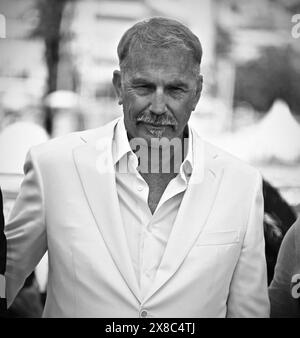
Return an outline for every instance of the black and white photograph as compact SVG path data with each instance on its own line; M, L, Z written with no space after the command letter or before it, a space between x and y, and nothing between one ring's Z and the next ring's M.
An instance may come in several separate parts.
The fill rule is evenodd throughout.
M104 318L108 321L99 330L104 334L201 334L201 325L194 320L204 318L300 318L300 0L0 0L0 319L25 318Z

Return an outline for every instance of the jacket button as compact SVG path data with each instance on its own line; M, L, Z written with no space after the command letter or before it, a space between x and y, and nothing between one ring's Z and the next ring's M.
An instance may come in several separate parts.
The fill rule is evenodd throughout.
M145 318L146 318L148 314L146 310L142 310L140 313L140 317Z

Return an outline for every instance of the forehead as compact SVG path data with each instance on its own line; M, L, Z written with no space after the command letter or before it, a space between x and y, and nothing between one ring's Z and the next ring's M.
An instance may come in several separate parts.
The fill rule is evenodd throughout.
M194 76L194 69L196 65L191 52L183 48L154 48L150 49L134 49L129 56L124 71L131 78L145 77L150 79L159 77L168 78L171 80L179 78L182 80L187 79L187 80Z

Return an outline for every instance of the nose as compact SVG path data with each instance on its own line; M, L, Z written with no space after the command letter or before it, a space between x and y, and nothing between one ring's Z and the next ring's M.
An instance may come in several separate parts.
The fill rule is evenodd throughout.
M166 113L167 107L166 109L166 104L165 95L162 88L158 88L157 89L153 94L152 96L150 108L149 108L151 112L157 115L160 115Z

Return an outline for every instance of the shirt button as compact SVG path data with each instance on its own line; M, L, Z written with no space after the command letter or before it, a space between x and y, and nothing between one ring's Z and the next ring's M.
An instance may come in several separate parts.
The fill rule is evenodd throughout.
M143 186L139 185L137 188L138 191L142 191L143 190Z
M148 314L146 310L142 310L140 313L140 317L145 318L146 318Z

